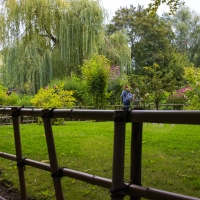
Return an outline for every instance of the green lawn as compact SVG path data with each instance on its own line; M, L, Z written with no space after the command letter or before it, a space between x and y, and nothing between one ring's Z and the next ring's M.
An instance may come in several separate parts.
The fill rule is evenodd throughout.
M200 138L200 126L194 125L148 124L144 124L143 129L143 140L142 181L143 186L151 187L163 190L180 193L191 196L200 197ZM114 124L110 122L74 121L70 121L65 125L57 126L53 126L54 137L56 145L56 149L58 157L59 166L64 167L107 178L111 178L112 174L113 133L114 128ZM23 157L48 163L48 157L43 126L32 124L20 125L23 154ZM71 200L75 199L84 200L110 200L109 191L106 189L69 178L63 176L62 182L65 198ZM32 167L26 166L25 174L27 182L27 191L29 196L37 197L37 199L46 199L50 200L55 198L53 190L53 184L50 173ZM15 151L12 126L0 126L0 152L4 152L14 154ZM1 174L0 179L6 179L10 180L14 183L14 187L18 188L17 166L15 162L0 158L0 169L3 173ZM126 146L125 169L125 182L129 182L129 166L130 150L131 124L127 123ZM124 198L129 200L129 197Z

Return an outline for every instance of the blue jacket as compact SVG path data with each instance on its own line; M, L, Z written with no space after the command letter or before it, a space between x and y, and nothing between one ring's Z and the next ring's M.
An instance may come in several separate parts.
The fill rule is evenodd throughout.
M126 101L126 96L128 93L128 91L127 90L123 90L120 96L121 98L122 96L122 102L124 103L128 103L127 99Z

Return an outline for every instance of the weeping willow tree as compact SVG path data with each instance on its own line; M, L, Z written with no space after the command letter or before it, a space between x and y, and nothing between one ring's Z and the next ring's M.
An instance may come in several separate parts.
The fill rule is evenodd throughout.
M80 73L79 66L82 65L84 60L91 58L94 53L102 52L114 59L120 61L117 63L124 63L123 55L128 53L124 48L124 40L117 40L123 44L114 47L111 51L118 48L121 52L117 54L109 53L105 44L104 28L103 24L105 13L98 1L90 0L9 0L5 1L1 0L0 23L0 41L4 58L3 63L3 76L5 85L23 90L23 84L29 84L33 94L41 87L45 86L55 78L63 78L69 76L72 72L77 74ZM129 63L130 58L125 62Z
M77 74L77 68L73 67L75 66L82 65L84 59L89 59L93 54L98 52L98 47L102 44L104 33L102 24L104 19L102 10L96 2L92 1L89 5L87 1L79 1L79 3L75 2L70 3L73 9L69 9L67 13L62 13L60 26L61 30L60 44L61 48L61 57L65 64L68 65L67 70L68 75L73 69Z
M117 31L114 33L108 36L105 36L104 45L107 48L102 48L102 54L103 54L111 61L111 65L120 67L120 72L121 76L125 71L126 74L130 74L131 70L131 48L127 45L128 43L128 38L125 31L123 30L121 31Z
M9 87L18 89L22 91L26 88L23 86L28 84L33 95L39 88L44 86L49 83L52 78L52 48L57 45L56 21L58 21L59 17L55 15L56 10L50 9L53 1L43 1L39 0L35 1L25 0L20 1L16 0L1 1L1 7L2 5L0 24L1 22L1 35L0 37L3 50L4 61L3 66L3 76L4 84Z
M30 44L24 48L22 47L24 46L18 46L18 48L10 48L6 54L6 56L4 59L7 64L3 69L4 75L4 84L9 87L13 88L17 88L21 90L20 92L24 93L26 88L25 85L28 85L30 91L34 94L38 89L44 85L44 83L49 83L52 78L51 56L51 52L47 49L46 51L42 50L42 53L38 52L40 50L38 46L36 45Z

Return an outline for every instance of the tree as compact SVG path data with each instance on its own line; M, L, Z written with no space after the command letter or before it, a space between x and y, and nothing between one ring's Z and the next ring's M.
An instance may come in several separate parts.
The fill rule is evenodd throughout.
M171 63L170 61L169 66L166 70L161 70L161 67L156 63L155 63L151 66L145 66L143 70L143 75L131 74L128 78L129 83L133 90L134 92L135 88L139 88L139 95L142 100L142 104L143 102L144 108L146 103L155 103L157 110L158 108L158 104L165 99L166 95L166 93L170 93L181 88L181 87L185 87L186 82L184 78L185 72L183 66L189 66L191 65L188 60L186 56L181 54L175 53L171 58Z
M150 3L149 2L149 6L147 10L151 12L156 12L158 8L161 4L166 3L167 7L168 5L170 9L170 14L173 14L178 8L180 6L184 5L184 1L180 0L151 0L154 2Z
M178 47L178 51L187 55L189 60L189 61L194 63L195 67L200 67L200 15L191 10L187 7L183 7L178 10L177 11L173 17L171 17L173 28L175 35L175 43Z
M9 0L0 2L2 7L0 14L0 22L1 26L0 35L0 41L3 49L4 61L4 84L11 87L19 87L23 91L23 84L29 84L32 89L32 94L36 93L40 87L47 85L52 79L70 76L71 73L80 74L79 66L82 65L85 59L90 59L94 54L100 52L108 52L105 42L105 35L103 22L104 18L104 12L98 1L86 0L74 0L70 1L56 0L39 0L35 1L29 0ZM118 40L124 45L115 45L114 49L116 53L112 59L123 66L130 65L130 57L127 56L129 52L128 48L128 44L125 44L125 40Z
M161 19L156 15L147 15L140 19L140 26L138 26L137 37L140 38L135 44L134 47L134 63L135 73L138 74L142 74L143 72L143 67L146 66L151 66L155 63L156 63L160 66L160 70L165 71L167 74L169 67L169 63L170 63L173 56L173 52L175 52L175 50L172 44L173 34L172 30L169 24L167 24Z
M145 81L149 90L149 93L151 93L153 97L156 107L157 111L159 106L160 101L164 98L164 95L166 91L170 92L174 91L176 83L176 81L174 78L172 69L170 72L166 73L164 73L160 70L159 69L159 65L155 64L151 67L144 67L145 72L146 70Z
M175 48L173 44L174 34L171 28L171 24L166 22L161 18L157 15L153 14L149 15L143 7L139 5L136 9L132 4L130 7L121 8L116 11L115 15L111 21L108 25L106 30L108 34L114 33L120 30L125 30L127 33L129 41L131 48L131 53L133 65L133 73L143 75L143 66L151 66L155 64L158 64L163 72L167 73L171 70L178 72L181 66L176 62L175 58L178 58L174 55L176 54ZM174 73L174 76L176 76L180 78L180 73Z
M102 42L103 26L103 13L102 9L98 3L90 0L74 0L69 2L57 0L58 1L51 0L47 1L43 0L36 1L28 0L27 1L21 0L8 0L3 3L4 10L1 14L1 40L4 50L5 75L5 80L7 79L14 87L25 82L31 82L33 85L34 93L41 87L49 83L53 76L53 72L57 70L57 76L67 76L73 71L78 72L78 65L82 64L84 59L88 59L93 53L97 52L98 46ZM16 74L14 79L10 72ZM17 73L18 70L21 74Z
M187 100L187 107L185 107L189 110L199 110L200 108L200 75L200 69L193 66L189 67L185 67L185 78L187 81L187 87L188 85L191 89L186 92Z
M111 66L119 66L120 68L120 75L121 75L125 74L123 73L130 74L131 70L131 48L127 45L128 43L128 38L126 33L122 30L118 31L117 31L110 35L106 35L105 37L104 44L106 47L99 51L101 54L106 56L111 62Z
M89 103L91 101L95 106L101 108L105 105L106 101L106 90L108 86L108 80L110 69L110 64L109 60L105 57L100 55L95 55L89 60L85 61L82 67L81 66L83 80L85 81L88 91L89 95L88 100Z
M122 7L115 12L115 15L111 21L106 27L106 33L107 31L108 35L111 35L121 30L125 30L128 37L128 41L131 48L131 58L135 57L134 56L134 47L135 43L139 40L137 32L138 32L138 27L139 27L141 22L146 14L146 12L143 7L143 6L138 5L138 7L137 8L132 5L130 5L130 8L126 7L122 8Z

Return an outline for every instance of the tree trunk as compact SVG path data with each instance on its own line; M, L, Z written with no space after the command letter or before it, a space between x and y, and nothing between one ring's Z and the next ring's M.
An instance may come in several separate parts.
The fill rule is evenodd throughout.
M155 102L156 104L156 110L160 109L159 108L159 99L157 97Z

